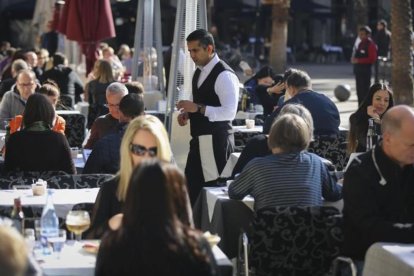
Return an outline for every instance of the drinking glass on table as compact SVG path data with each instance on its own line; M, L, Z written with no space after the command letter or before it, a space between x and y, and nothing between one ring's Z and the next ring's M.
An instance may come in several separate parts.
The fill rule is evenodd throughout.
M69 211L69 212L66 217L66 225L69 231L73 232L77 241L80 241L82 233L88 229L89 229L90 225L90 217L88 212L86 211L77 210L75 211Z
M52 237L48 238L48 241L52 244L53 250L54 253L57 258L60 258L60 254L64 245L64 244L66 241L66 230L64 229L59 229L57 237Z
M25 240L30 252L32 252L35 246L35 229L31 228L27 228L25 229L24 230L24 236Z
M35 219L34 221L35 237L36 240L40 241L41 233L41 228L40 219Z
M9 126L10 128L10 121L14 118L5 118L2 123L1 128L1 129L6 130Z

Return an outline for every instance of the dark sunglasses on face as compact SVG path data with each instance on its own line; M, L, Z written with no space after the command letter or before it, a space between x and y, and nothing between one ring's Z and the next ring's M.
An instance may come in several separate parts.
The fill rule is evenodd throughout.
M134 154L140 156L144 156L147 152L150 157L156 157L157 153L157 147L155 147L147 148L141 145L137 144L130 144L130 151Z

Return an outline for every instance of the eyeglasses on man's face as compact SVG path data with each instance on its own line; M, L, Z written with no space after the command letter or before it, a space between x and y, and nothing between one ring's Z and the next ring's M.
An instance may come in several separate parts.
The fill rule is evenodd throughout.
M19 86L24 87L31 87L36 84L34 83L36 82L32 82L28 83L17 83Z
M147 152L149 157L156 157L157 155L157 147L153 147L147 148L141 145L137 144L130 144L130 151L134 154L140 156L144 156Z
M105 107L110 108L119 108L119 104L104 104Z

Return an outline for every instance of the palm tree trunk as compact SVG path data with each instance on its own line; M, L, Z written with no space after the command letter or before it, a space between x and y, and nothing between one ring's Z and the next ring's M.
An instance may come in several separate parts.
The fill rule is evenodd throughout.
M287 31L289 15L290 0L273 0L272 15L272 30L271 39L270 60L269 62L271 67L275 70L276 73L283 73L286 67L286 58L287 36Z
M392 58L392 84L394 95L394 102L398 104L404 104L413 105L413 80L412 73L413 61L411 49L412 19L412 14L410 0L392 0L391 12L392 34L391 40Z

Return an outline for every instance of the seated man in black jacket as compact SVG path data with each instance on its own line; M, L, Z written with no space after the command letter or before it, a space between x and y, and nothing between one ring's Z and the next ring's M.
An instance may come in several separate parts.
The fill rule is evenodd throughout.
M263 133L268 134L274 120L279 114L282 107L287 104L301 104L309 110L312 116L314 124L314 136L337 136L339 132L340 119L339 112L335 104L326 96L324 94L318 93L312 90L311 80L308 74L304 71L296 69L291 69L291 73L287 79L285 86L287 95L289 95L290 99L286 101L280 106L277 107L273 113L266 118L263 128Z
M119 170L120 154L120 147L123 135L130 121L140 115L144 114L144 104L142 95L136 94L126 94L121 100L119 105L120 115L118 130L116 133L106 135L97 142L86 163L82 173L86 174L89 173L100 173L115 174Z
M383 136L382 141L370 151L363 154L354 159L345 174L343 187L344 209L344 233L345 237L343 250L343 254L352 258L361 272L366 251L374 242L414 243L414 126L414 113L408 106L400 105L392 108L383 116L381 125Z
M71 98L72 101L69 107L73 107L75 103L82 101L80 96L83 92L83 84L80 78L77 73L70 68L67 64L67 60L64 54L60 53L55 53L52 58L53 60L53 68L50 69L44 72L40 79L41 83L42 83L48 79L50 79L57 83L61 91L61 95L65 95Z

